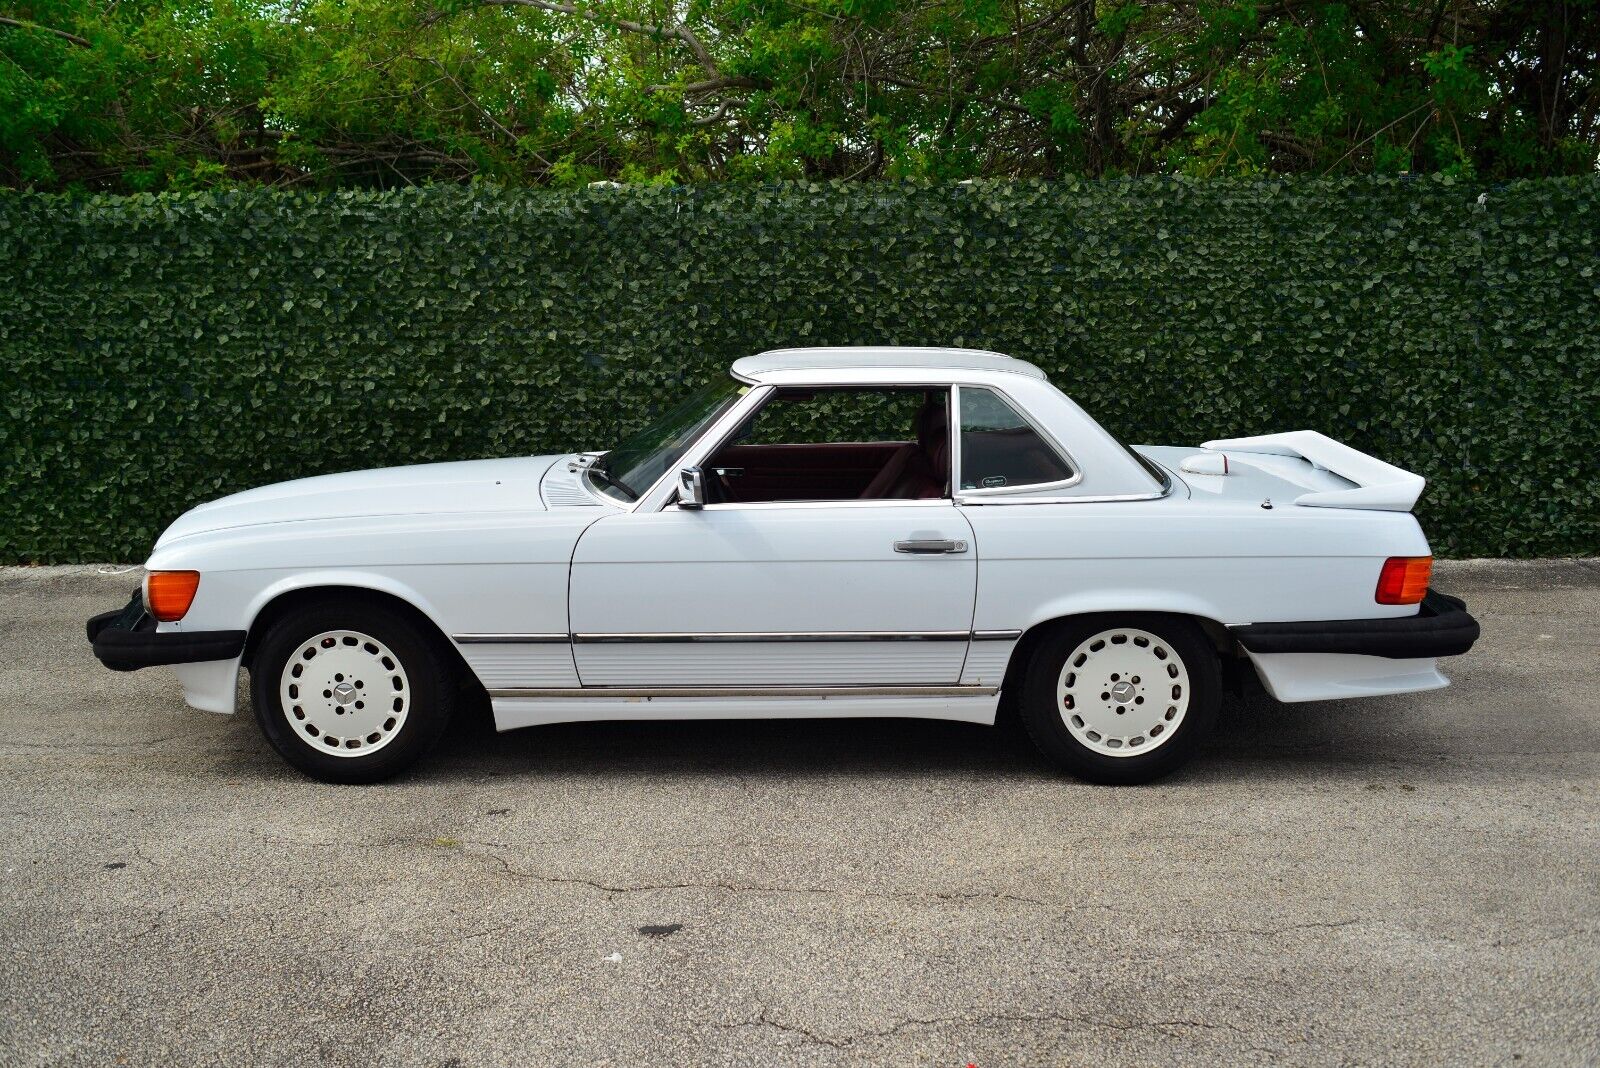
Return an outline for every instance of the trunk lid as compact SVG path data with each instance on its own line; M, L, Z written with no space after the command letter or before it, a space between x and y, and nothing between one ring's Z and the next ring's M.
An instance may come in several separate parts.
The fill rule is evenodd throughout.
M1271 458L1229 454L1228 475L1199 474L1181 469L1183 461L1196 455L1199 450L1189 447L1141 446L1138 451L1163 466L1188 487L1196 500L1219 500L1257 507L1265 500L1271 500L1274 506L1288 505L1307 493L1352 488L1353 483L1325 471L1318 471L1304 461L1280 463Z
M1300 436L1311 432L1209 442L1200 448L1149 446L1138 450L1182 479L1197 499L1217 499L1259 507L1267 499L1275 506L1291 505L1396 511L1409 511L1421 490L1423 479L1317 434L1314 441ZM1227 456L1227 474L1192 471L1195 466L1221 467L1216 458ZM1207 463L1195 464L1196 458L1206 458Z
M1314 431L1303 430L1276 434L1208 441L1201 448L1294 480L1302 470L1330 475L1344 483L1302 494L1293 502L1301 506L1410 512L1425 486L1425 479Z

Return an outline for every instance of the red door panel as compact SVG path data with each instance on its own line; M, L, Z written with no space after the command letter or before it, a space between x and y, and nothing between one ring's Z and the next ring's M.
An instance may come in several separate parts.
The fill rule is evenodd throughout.
M729 469L723 477L734 501L835 500L857 499L897 450L909 445L905 441L833 444L732 445L720 451L708 466Z

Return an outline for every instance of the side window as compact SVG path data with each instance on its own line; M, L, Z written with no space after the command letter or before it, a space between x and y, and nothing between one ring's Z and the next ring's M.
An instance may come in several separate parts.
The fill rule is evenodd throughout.
M1015 488L1070 480L1076 473L1055 448L1005 399L987 388L965 386L958 389L960 417L960 485L963 490Z
M914 436L915 419L925 400L922 390L810 390L782 389L751 418L741 443L749 445L865 443L892 441L905 442Z
M949 389L916 387L780 389L704 464L715 478L714 503L816 502L858 500L931 499L949 496Z

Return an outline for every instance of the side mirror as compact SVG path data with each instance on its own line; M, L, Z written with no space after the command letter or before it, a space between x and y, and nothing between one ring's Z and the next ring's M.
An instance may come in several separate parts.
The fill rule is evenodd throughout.
M706 502L705 476L702 468L696 466L682 469L679 473L680 482L679 493L679 507L692 510L702 509Z

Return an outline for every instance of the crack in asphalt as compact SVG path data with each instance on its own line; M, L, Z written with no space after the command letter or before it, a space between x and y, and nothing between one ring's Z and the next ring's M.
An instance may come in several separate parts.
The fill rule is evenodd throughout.
M43 742L9 739L0 739L0 754L9 749L58 751L71 752L79 751L112 752L147 749L192 737L187 735L170 735L153 739L122 742L77 741L67 743Z
M888 891L832 886L803 886L706 880L650 883L608 882L589 876L543 874L519 868L492 848L481 848L500 844L469 840L449 849L467 858L490 861L504 875L513 879L552 885L585 887L608 895L668 892L678 890L701 890L735 894L846 896L869 900L963 902L982 901L1027 905L1067 912L1091 909L1115 910L1113 905L1102 903L1067 905L1034 897L1001 892L961 891ZM1241 935L1267 938L1278 937L1295 931L1334 930L1366 922L1357 917L1330 921L1317 921L1264 928L1218 928L1186 933L1214 936ZM429 846L421 839L398 838L376 842L354 843L324 842L299 842L291 843L312 848L352 847L365 848L425 847L443 851L445 847ZM500 928L490 928L459 939L453 938L437 943L443 945L491 934ZM263 841L290 844L289 840L263 835ZM481 847L475 851L462 848L469 845Z
M699 889L735 893L758 893L814 895L841 895L880 899L962 901L985 900L1052 907L1052 903L1036 898L1004 893L966 892L960 891L892 892L822 886L818 887L736 883L717 881L689 881L670 883L607 883L591 877L549 875L526 871L513 866L506 858L492 851L468 852L463 850L463 855L492 861L508 876L517 879L551 884L584 886L609 894L621 894Z
M798 1036L808 1042L841 1051L858 1043L892 1038L906 1031L952 1025L984 1027L1012 1023L1029 1024L1050 1022L1121 1031L1154 1030L1167 1037L1179 1037L1172 1029L1189 1028L1243 1032L1236 1025L1180 1018L1151 1020L1106 1018L1054 1012L1040 1013L991 1013L978 1015L904 1019L884 1029L859 1031L834 1038L799 1025L774 1019L762 1007L754 1018L712 1025L719 1029L728 1030L750 1027L765 1027Z
M456 852L464 857L491 861L505 875L514 879L548 884L582 886L607 894L626 894L698 889L735 893L757 893L811 895L845 895L863 898L892 900L989 901L1031 905L1043 908L1062 908L1059 904L1037 898L1002 892L955 891L895 892L827 886L798 886L771 884L743 884L721 881L694 881L651 883L609 883L593 877L543 874L522 869L491 849L467 850L465 846L486 846L500 844L468 840L448 846L435 845L424 839L408 837L359 842L297 840L264 834L260 840L265 844L320 849L380 849L414 847L442 853ZM1096 903L1063 908L1067 912L1088 908L1111 909L1110 905Z
M1252 935L1260 937L1276 937L1294 931L1305 930L1336 929L1361 924L1363 920L1355 918L1341 920L1298 923L1272 928L1212 928L1191 933L1203 933L1209 935Z
M190 911L165 906L156 909L144 929L128 933L125 937L129 943L138 943L161 932L183 927L207 924L213 927L221 927L228 921L221 911L215 908L203 908Z

